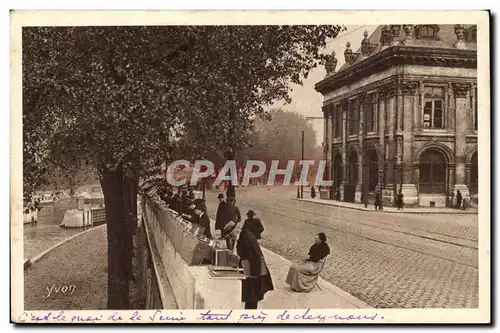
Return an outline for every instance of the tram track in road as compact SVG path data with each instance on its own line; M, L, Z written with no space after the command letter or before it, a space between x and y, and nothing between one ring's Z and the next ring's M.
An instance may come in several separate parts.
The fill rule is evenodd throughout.
M389 214L380 215L369 211L358 211L320 205L305 204L291 200L290 193L273 189L256 190L239 193L237 202L243 219L247 209L255 210L263 222L265 230L262 241L263 246L292 261L300 260L308 250L312 236L319 232L324 232L328 235L331 253L328 265L322 273L322 277L333 284L375 307L424 308L475 307L478 303L478 278L477 251L472 244L465 243L471 247L462 246L417 236L422 230L400 230L401 226L405 226L432 230L424 234L430 238L446 239L441 233L463 236L450 241L458 243L475 241L476 223L468 217L456 220L447 216L443 221L437 217L435 226L433 216L424 216ZM206 200L213 217L217 209L216 195L209 195Z
M360 238L399 248L416 252L452 262L472 268L477 269L477 246L469 246L459 243L438 238L434 235L445 236L437 233L425 231L432 236L421 235L411 232L407 232L387 227L396 225L390 223L385 223L371 219L363 219L363 222L357 219L351 219L344 217L335 218L332 214L327 214L286 206L274 201L272 207L268 207L268 203L254 198L249 198L245 202L244 208L251 207L254 209L258 207L263 213L274 214L284 217L289 220L294 220L298 222L325 228L330 230L347 234ZM400 235L422 239L419 243L401 239ZM337 226L319 220L323 217L328 219L328 221L335 222ZM314 219L309 219L305 217L301 217L302 214L307 214L314 216ZM459 238L466 241L474 242L474 240L466 238ZM439 244L447 246L444 250ZM343 224L346 228L342 228L339 223ZM401 228L401 224L397 224L397 226ZM378 234L376 230L382 231ZM363 227L370 229L363 230ZM295 214L299 211L301 214ZM428 241L423 244L422 241Z
M457 236L451 236L448 234L425 230L425 229L409 227L401 225L402 224L383 222L378 220L368 219L363 219L363 221L372 222L376 224L382 224L388 226L396 227L404 230L397 230L387 227L383 227L368 223L364 223L359 220L352 219L348 219L342 218L343 221L356 224L360 224L376 228L399 232L404 234L411 235L427 239L434 240L455 245L472 248L474 249L478 249L477 240L469 238ZM406 231L407 230L415 230L434 235L443 236L447 238L454 238L470 242L475 243L473 246L446 240L439 238L431 237L419 234ZM297 209L297 211L323 217L332 218L332 214L323 214L306 210L301 209ZM287 206L282 206L280 207L284 208Z
M362 224L371 227L394 231L427 239L434 240L455 245L473 248L474 249L478 249L477 243L477 239L452 235L434 231L430 231L425 229L405 226L401 224L392 222L385 222L378 220L362 218L365 222L361 222L360 219L348 219L344 217L341 219L346 222L357 224ZM313 211L296 208L295 211L329 218L333 218L333 214L323 214L316 211ZM279 205L274 201L273 206L288 209L289 211L290 206ZM422 232L431 235L431 236L420 234L414 232ZM383 227L388 226L399 228L399 230L388 227ZM460 240L464 242L455 242L454 239ZM259 202L261 204L265 206L266 202ZM384 214L384 212L377 212L377 214ZM471 244L463 244L465 242L473 243ZM394 218L393 214L391 214L390 218ZM375 225L376 224L382 224L383 226ZM373 223L364 223L366 222L371 222ZM433 237L432 235L438 235ZM440 238L444 237L448 239Z
M260 208L264 210L281 216L299 221L303 223L320 227L350 235L355 237L364 239L376 242L382 244L392 246L430 256L436 258L449 261L454 263L476 269L478 268L477 265L473 265L449 258L437 255L436 254L422 251L407 246L403 246L392 243L389 243L379 239L365 235L354 232L349 231L336 227L319 223L311 222L309 220L279 212L275 210L271 210L266 208ZM448 244L461 247L465 247L459 245L447 243ZM390 230L396 233L401 233L398 231ZM475 248L470 248L473 250L478 250Z

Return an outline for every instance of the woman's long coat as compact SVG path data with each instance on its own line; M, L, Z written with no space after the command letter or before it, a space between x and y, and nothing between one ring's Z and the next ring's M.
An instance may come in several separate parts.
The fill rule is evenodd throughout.
M242 302L257 302L262 300L268 291L274 290L272 279L266 264L260 247L254 235L250 232L246 230L242 230L237 243L237 252L240 257L240 263L244 260L248 260L250 268L250 277L242 281Z

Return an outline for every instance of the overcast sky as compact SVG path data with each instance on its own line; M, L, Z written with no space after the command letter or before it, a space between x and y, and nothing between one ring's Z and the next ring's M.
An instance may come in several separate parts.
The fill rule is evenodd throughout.
M326 73L324 67L313 69L307 79L303 81L303 86L292 85L292 91L290 95L292 99L292 103L282 107L284 110L289 111L297 112L307 117L322 117L322 95L314 90L314 85L325 77ZM369 35L375 30L377 26L355 25L357 26L346 26L347 30L339 33L339 36L329 42L326 49L326 53L331 53L334 49L338 61L336 71L344 65L344 53L347 42L351 42L351 49L355 52L360 47L363 36L365 30L367 30ZM317 144L321 145L323 141L323 120L310 120L316 132L317 138ZM277 103L276 107L283 105L282 103ZM378 41L370 41L373 43L378 43Z

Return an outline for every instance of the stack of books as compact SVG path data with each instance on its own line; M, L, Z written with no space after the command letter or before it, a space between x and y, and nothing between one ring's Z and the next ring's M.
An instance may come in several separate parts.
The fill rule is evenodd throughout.
M221 279L227 278L234 279L244 279L243 269L233 267L225 266L215 266L209 265L211 266L208 266L209 273L211 277Z

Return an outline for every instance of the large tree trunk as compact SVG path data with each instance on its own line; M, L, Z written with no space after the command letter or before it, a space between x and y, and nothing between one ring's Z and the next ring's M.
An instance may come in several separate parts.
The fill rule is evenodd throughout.
M133 215L134 207L131 203L132 197L129 184L124 181L124 176L123 171L120 167L118 170L104 173L101 180L101 185L103 189L106 213L108 249L108 309L129 309L129 282L131 278L132 254Z

